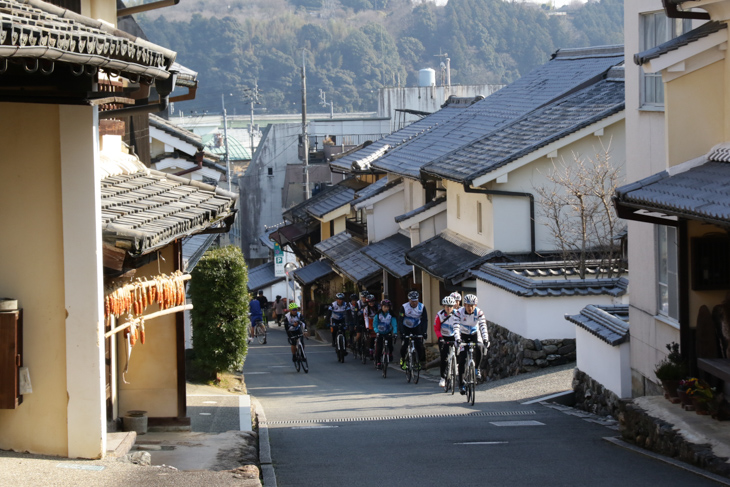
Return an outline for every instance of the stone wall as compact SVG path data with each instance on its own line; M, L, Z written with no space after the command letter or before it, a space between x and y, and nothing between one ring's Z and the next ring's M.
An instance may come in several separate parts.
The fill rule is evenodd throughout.
M691 464L722 476L730 477L730 465L726 463L726 459L717 457L709 444L699 445L686 441L671 424L648 415L640 408L629 402L625 404L622 400L622 406L619 418L620 429L623 439L638 446Z
M495 380L520 374L551 366L562 365L576 361L576 346L575 339L560 339L538 340L528 339L512 332L503 327L488 321L488 327L491 345L488 355L488 367L484 375L491 380Z
M606 388L601 384L593 379L587 374L575 367L572 385L575 395L575 407L592 413L601 416L611 416L618 419L620 411L620 398L614 393Z

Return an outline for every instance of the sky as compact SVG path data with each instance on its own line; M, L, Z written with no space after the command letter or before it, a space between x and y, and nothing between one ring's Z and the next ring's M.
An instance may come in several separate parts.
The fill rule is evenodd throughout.
M545 3L554 2L554 8L560 8L575 1L582 3L586 3L587 0L514 0L517 1L524 1L528 2L541 4ZM446 4L448 0L433 0L436 5L442 6Z

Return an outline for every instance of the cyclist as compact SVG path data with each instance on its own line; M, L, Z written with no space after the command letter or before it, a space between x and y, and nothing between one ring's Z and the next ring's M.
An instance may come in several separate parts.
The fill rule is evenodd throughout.
M346 314L346 319L349 331L350 347L355 350L357 342L360 336L359 327L360 322L362 319L362 315L359 311L358 306L359 300L357 294L351 294L349 298L350 300L349 307Z
M443 309L437 313L434 324L434 330L437 337L440 351L440 370L441 378L439 384L440 387L445 387L445 382L446 362L449 352L449 348L448 343L454 343L454 347L460 340L460 325L459 316L454 309L456 301L452 295L442 298Z
M388 337L388 351L390 360L392 361L393 353L393 335L397 333L397 319L390 313L391 303L389 300L385 299L380 303L380 311L374 316L373 325L374 329L377 335L375 349L375 355L376 365L378 369L382 369L383 364L379 361L382 358L384 337Z
M274 311L276 315L276 321L280 326L284 317L287 312L287 298L282 298L281 296L277 296L274 306Z
M256 324L263 321L263 316L261 306L259 301L251 295L251 300L249 304L250 322L250 333L249 342L253 341L254 332ZM267 342L264 340L264 344Z
M258 291L258 295L256 298L260 303L262 311L266 311L269 306L269 302L268 300L264 295L263 289Z
M464 306L458 311L460 327L460 338L464 343L475 342L479 344L474 350L474 359L476 366L476 377L479 381L481 377L479 366L482 354L481 346L488 348L489 344L488 330L485 317L483 312L480 308L476 307L478 300L476 296L472 294L467 294L464 298ZM458 360L461 389L461 395L466 393L462 376L465 366L467 353L465 349L458 355Z
M402 369L406 370L406 362L405 358L407 351L407 343L404 337L411 334L416 335L425 335L428 324L427 312L425 306L419 302L419 293L416 291L411 291L408 295L409 301L402 306L400 318L400 322L398 328L402 342L400 353L401 356L400 363ZM415 338L415 346L421 363L425 363L425 350L423 344L423 338Z
M287 334L288 340L291 346L292 360L296 362L296 341L301 338L306 331L306 324L301 313L297 310L299 310L298 306L295 302L291 302L288 307L289 312L284 315L283 319L285 326L285 330Z
M357 303L358 309L360 312L367 307L368 303L367 299L370 293L366 290L360 292L360 298Z
M462 306L462 298L461 294L457 292L454 292L449 295L455 299L455 311L458 311Z
M370 335L369 346L369 353L371 360L373 357L374 349L373 324L375 316L378 312L378 305L377 307L375 296L371 294L368 294L367 299L367 305L362 311L363 319L364 333Z
M330 329L332 336L332 347L335 347L335 340L340 328L342 328L344 333L346 325L346 313L349 307L349 306L345 301L345 295L342 293L337 293L335 297L337 299L328 307L327 320L330 324Z

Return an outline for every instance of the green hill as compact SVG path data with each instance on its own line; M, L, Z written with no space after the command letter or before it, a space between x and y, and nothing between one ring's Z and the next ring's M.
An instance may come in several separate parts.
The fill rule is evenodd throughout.
M414 4L409 0L202 0L140 15L137 19L151 41L178 51L178 62L198 72L200 84L196 100L177 104L176 110L220 112L221 94L227 94L226 107L230 113L247 113L249 108L243 91L256 83L262 91L261 104L271 113L290 113L300 111L302 48L306 48L308 105L311 112L318 102L320 88L334 102L335 112L374 111L377 107L377 94L379 87L416 86L419 69L431 67L439 71L439 52L449 53L452 84L509 83L536 66L545 62L557 48L623 43L623 0L603 0L554 12L544 7L500 0L450 0L444 7L426 2Z

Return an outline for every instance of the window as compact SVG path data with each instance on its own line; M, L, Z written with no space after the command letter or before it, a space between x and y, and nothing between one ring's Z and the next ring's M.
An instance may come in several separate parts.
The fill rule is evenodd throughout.
M644 51L657 46L691 30L691 19L668 19L664 12L646 13L641 15L640 50ZM661 73L644 73L642 68L640 81L641 103L642 108L656 107L663 108L664 102L664 92Z
M273 169L272 167L268 167L267 170L267 175L269 176L273 176Z
M477 232L478 234L482 234L482 204L481 202L477 202L477 214L476 218L477 222Z
M678 255L677 232L676 228L665 226L657 226L657 284L658 306L658 314L663 315L676 321L679 321L678 265Z

